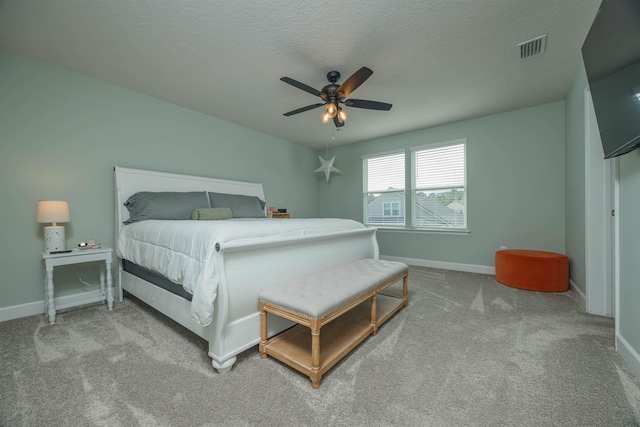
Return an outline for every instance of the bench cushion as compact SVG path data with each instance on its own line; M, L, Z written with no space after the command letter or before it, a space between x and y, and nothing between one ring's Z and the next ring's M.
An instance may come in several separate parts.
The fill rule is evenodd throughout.
M339 307L376 288L408 270L408 266L404 263L384 260L363 259L354 262L304 277L287 284L262 291L259 296L261 300L274 306L310 319L318 319Z

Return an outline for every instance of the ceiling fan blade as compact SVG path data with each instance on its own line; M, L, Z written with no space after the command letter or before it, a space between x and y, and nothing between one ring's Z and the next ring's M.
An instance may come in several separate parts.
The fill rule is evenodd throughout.
M366 67L362 67L348 78L347 80L342 83L337 92L340 93L342 98L347 97L351 93L357 88L373 74L372 70Z
M322 103L318 103L316 104L315 104L300 108L283 114L285 116L289 116L304 112L313 109L320 107L326 104Z
M344 126L344 122L342 122L339 120L337 115L336 115L333 120L336 127L337 128Z
M282 77L280 80L293 86L309 93L316 96L321 96L321 92L318 90L314 88L302 83L288 77Z
M344 100L344 104L350 107L369 109L375 110L388 111L392 108L392 104L374 101L365 100L357 99Z

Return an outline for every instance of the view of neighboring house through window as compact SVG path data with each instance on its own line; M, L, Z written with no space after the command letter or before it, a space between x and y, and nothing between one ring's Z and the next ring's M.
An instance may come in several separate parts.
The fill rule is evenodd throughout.
M400 152L363 156L364 206L364 222L368 225L425 230L467 232L466 173L466 138L452 141L410 148L411 171L405 172L405 152ZM406 201L405 182L411 182L410 200Z
M400 202L396 201L394 202L384 202L383 207L383 215L386 217L390 216L399 217L400 215Z
M364 221L366 225L391 226L405 226L405 156L403 151L399 153L387 154L363 158L364 204Z
M467 226L466 191L466 163L465 158L466 138L445 143L412 148L412 219L413 227L421 229L454 230L466 230Z

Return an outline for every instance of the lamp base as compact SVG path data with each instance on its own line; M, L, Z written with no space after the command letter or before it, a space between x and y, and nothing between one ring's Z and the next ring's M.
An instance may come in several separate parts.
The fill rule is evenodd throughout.
M53 251L60 251L65 250L66 243L65 242L65 230L64 226L45 226L44 229L45 253L49 253Z

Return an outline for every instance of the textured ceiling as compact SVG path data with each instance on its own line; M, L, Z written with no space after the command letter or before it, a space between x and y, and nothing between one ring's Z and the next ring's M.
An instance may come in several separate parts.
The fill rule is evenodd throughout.
M344 79L364 65L375 73L350 96L394 104L389 113L347 107L350 118L330 144L342 145L564 99L580 61L580 50L601 0L383 0L349 1L326 0L321 2L285 0L256 1L145 0L0 0L0 47L56 65L287 140L321 150L332 137L334 126L320 122L321 108L285 118L282 113L317 102L319 98L279 81L285 75L320 90L327 83L326 72L336 69ZM520 61L516 44L547 33L546 53Z

